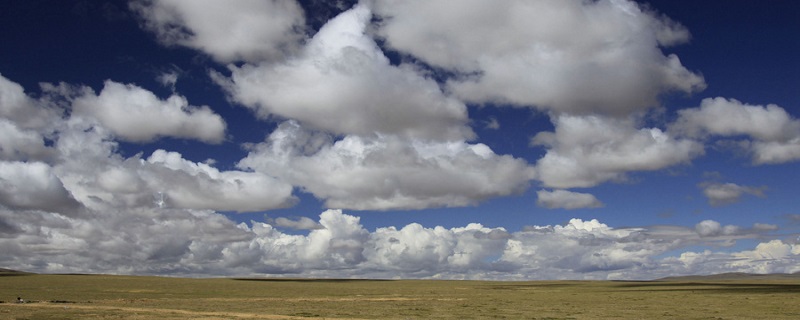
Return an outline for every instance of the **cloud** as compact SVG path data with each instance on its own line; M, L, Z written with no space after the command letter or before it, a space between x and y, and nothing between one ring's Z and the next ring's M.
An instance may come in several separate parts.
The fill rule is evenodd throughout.
M533 145L540 145L548 148L547 152L536 164L537 178L543 182L545 186L556 188L591 187L604 182L624 180L628 171L652 171L687 162L703 153L702 145L690 139L677 139L657 128L645 128L637 129L633 119L618 119L599 116L575 116L561 115L554 118L555 132L540 132L531 141Z
M0 118L0 160L45 160L53 157L54 153L52 149L45 145L45 139L39 132L32 130L26 130L19 127L14 123L4 118Z
M248 156L238 162L238 167L277 177L325 200L326 207L365 210L414 209L447 206L460 206L473 205L485 199L519 193L526 188L531 177L531 171L524 160L498 155L485 145L460 142L436 142L416 140L387 135L380 135L371 137L347 136L335 142L328 135L303 129L298 123L290 121L283 123L262 143L253 146Z
M163 85L164 87L171 88L174 93L176 89L176 84L178 79L180 75L180 71L175 69L164 72L160 74L156 77L156 81Z
M158 149L145 162L140 163L145 167L139 169L139 174L149 186L149 190L155 190L165 193L167 205L182 208L248 212L288 207L294 205L297 200L292 194L292 186L267 175L253 172L235 171L221 171L206 164L193 162L183 159L181 154Z
M263 274L320 277L475 279L651 279L659 276L733 271L780 272L795 270L800 248L778 240L757 245L754 249L731 253L708 251L700 253L689 252L674 256L666 253L688 247L723 241L756 238L759 234L756 230L721 225L712 221L701 222L703 234L691 228L659 226L640 228L614 228L595 220L571 219L566 225L530 226L519 232L512 232L475 223L462 227L446 228L439 226L430 228L414 223L402 227L386 226L369 232L362 226L358 217L335 210L326 210L319 215L318 225L323 226L298 235L283 234L272 225L260 222L235 224L223 215L211 211L148 207L118 209L106 208L89 219L73 218L40 211L16 214L0 207L0 220L6 225L0 229L0 246L7 254L0 258L4 266L36 272L77 272L173 275L248 275Z
M763 274L774 273L795 273L799 271L798 264L800 260L800 245L784 243L780 240L772 240L760 243L754 249L731 253L714 252L707 250L703 252L686 252L674 259L665 259L665 265L674 264L674 272L684 274L706 274L730 272L739 272Z
M496 118L492 117L485 123L485 129L489 129L496 130L500 129L500 124L498 120Z
M20 129L42 129L51 125L59 116L55 110L38 105L36 101L26 95L22 86L4 77L0 73L0 118L5 118Z
M287 228L298 230L311 230L324 228L322 225L311 219L307 217L301 217L296 220L292 220L284 217L279 217L274 220L274 225L278 227L282 227Z
M474 134L466 124L468 120L466 106L458 100L445 96L434 80L421 76L411 66L392 66L377 45L364 31L372 15L366 7L358 6L329 21L309 42L298 56L290 58L285 63L264 63L256 65L229 66L232 73L230 79L215 73L214 78L227 90L233 100L253 109L261 119L273 116L294 119L308 127L338 134L370 135L376 133L403 135L417 138L441 140L457 140L473 138Z
M583 114L625 115L658 105L657 98L663 92L675 90L690 93L705 88L704 78L687 70L675 55L664 55L659 48L689 41L689 32L678 23L643 10L633 1L509 1L500 2L464 1L454 7L447 1L406 2L402 1L369 1L374 11L382 19L378 24L378 33L391 48L411 55L433 66L451 70L462 76L447 80L448 91L471 103L495 103L534 107L558 113Z
M551 209L559 208L568 209L591 208L596 208L604 206L602 202L600 201L593 195L585 193L574 192L566 190L555 190L551 191L545 190L539 190L537 193L537 205Z
M206 106L198 107L189 105L185 97L175 94L164 100L159 99L152 92L131 84L127 85L107 80L102 91L97 96L89 87L84 87L81 94L76 97L72 103L75 114L94 118L120 138L131 142L148 142L162 136L181 138L197 139L209 143L219 143L224 139L226 125L223 119Z
M71 195L49 165L41 162L0 161L0 206L16 210L39 210L69 214L74 214L79 205Z
M735 226L729 225L723 227L719 222L712 220L705 220L698 223L694 228L701 237L717 236L724 235L733 235L739 232L739 228Z
M365 255L368 267L381 269L411 276L433 276L441 272L452 272L491 268L491 264L485 261L490 258L503 248L510 235L501 228L488 228L478 224L471 224L462 228L446 229L442 227L426 228L418 224L410 224L399 229L393 227L379 228L371 235L365 249Z
M56 85L42 84L43 96L38 99L27 97L19 85L3 78L0 84L4 102L2 110L14 110L0 118L0 164L3 168L0 204L15 210L43 210L72 215L80 209L89 211L116 210L153 207L154 195L161 191L169 208L232 211L256 211L287 207L296 202L291 185L264 174L234 170L221 171L209 165L185 160L180 153L157 149L145 160L139 154L127 158L118 153L119 143L113 139L144 141L161 136L194 137L202 140L221 139L224 132L224 121L206 107L189 107L184 97L174 95L162 101L149 91L135 86L106 81L103 91L97 96L88 87L79 88L65 84ZM21 116L26 114L51 116L46 126L37 127L37 122ZM74 110L67 117L56 117L59 108Z
M693 138L704 139L710 136L735 137L744 135L751 137L754 141L745 141L739 144L752 154L752 161L756 164L770 164L794 161L800 158L800 120L795 119L782 108L776 105L772 104L766 106L745 104L736 100L717 97L702 100L700 107L680 110L678 119L670 127L671 131Z
M154 33L163 44L184 46L205 52L220 62L273 60L293 51L303 37L304 22L303 11L295 0L288 1L272 0L267 1L251 0L236 1L236 3L222 3L215 1L199 0L136 0L129 3L129 7L141 17L144 28Z
M145 160L139 154L126 159L116 153L117 143L110 140L110 133L79 117L70 118L55 144L61 158L55 169L69 191L84 205L95 210L102 210L106 207L131 209L145 207L154 207L155 194L161 192L165 198L165 207L174 208L247 212L281 208L293 205L297 200L292 194L292 186L275 178L258 173L233 170L221 171L209 165L185 160L180 153L157 149Z
M744 194L748 194L759 197L765 197L764 192L767 187L754 187L742 186L732 183L720 183L706 182L699 185L703 190L703 194L708 198L709 204L716 206L726 205L738 202Z

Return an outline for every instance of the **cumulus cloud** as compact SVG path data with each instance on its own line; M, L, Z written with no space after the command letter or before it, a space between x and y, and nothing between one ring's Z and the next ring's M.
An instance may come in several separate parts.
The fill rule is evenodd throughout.
M95 94L89 87L84 87L81 94L75 98L72 104L75 114L94 118L120 138L128 141L139 142L147 142L163 136L182 138L196 139L210 143L220 143L225 137L225 121L207 106L198 107L189 105L185 97L174 94L165 100L161 100L150 91L131 84L127 85L107 80L100 94Z
M143 208L119 210L108 208L90 221L37 211L17 216L0 206L0 219L5 225L0 231L0 246L7 254L0 258L4 266L39 272L84 272L138 274L205 275L251 275L262 274L320 277L481 279L651 279L659 276L724 271L782 272L795 270L800 248L777 240L760 244L753 250L730 253L707 251L660 258L662 254L674 250L720 240L755 238L759 234L751 230L705 221L697 225L708 227L708 233L680 227L614 228L595 220L571 219L566 225L530 226L517 233L473 223L460 228L427 227L414 223L401 227L387 226L369 232L361 224L359 218L336 210L327 210L319 215L318 228L294 235L281 232L271 224L253 221L236 225L224 216L210 211L163 208Z
M311 230L324 228L321 224L307 217L301 217L295 220L290 219L283 217L279 217L273 220L276 227L281 227L299 230Z
M709 204L716 206L726 205L738 202L743 195L747 194L759 197L763 197L765 196L764 192L767 187L755 187L743 186L732 183L724 183L706 182L699 185L703 190L703 194L707 197Z
M73 214L79 206L77 202L71 195L49 165L39 162L20 162L0 161L0 205L17 210L39 210L69 214Z
M307 131L294 121L283 122L263 143L252 146L250 154L238 163L239 167L273 176L297 186L325 201L325 205L332 208L345 208L362 210L417 209L432 207L473 205L482 200L494 197L516 194L524 190L532 176L526 161L504 155L497 155L486 145L461 142L432 142L380 135L371 137L347 136L335 142L325 133Z
M45 145L45 140L43 135L36 131L23 129L16 124L4 118L0 118L0 160L45 160L54 156L54 151Z
M4 77L0 73L0 118L4 118L13 123L21 129L41 129L50 125L59 118L59 114L53 109L40 105L33 99L26 95L22 86Z
M591 208L603 207L603 203L597 199L594 195L590 194L558 189L550 191L546 190L541 190L537 191L537 205L551 209L558 208L568 209Z
M679 164L686 163L704 152L701 144L689 139L678 139L657 128L636 128L636 123L631 119L620 119L597 116L577 116L561 115L554 118L555 132L541 132L532 139L532 144L548 147L547 153L536 163L537 178L543 182L545 186L556 188L591 187L606 181L617 181L625 179L627 172L656 170Z
M181 153L156 150L146 161L145 167L140 169L138 173L149 185L151 190L158 190L167 196L167 204L181 208L204 209L230 211L257 211L287 207L293 205L297 200L292 194L292 186L267 175L253 172L235 171L221 171L204 163L197 163L183 159Z
M219 62L248 61L257 61L280 58L287 53L292 52L303 37L304 23L303 11L296 1L267 0L269 1L251 0L237 1L233 3L224 3L216 1L196 0L134 0L128 6L142 18L144 28L156 34L160 42L169 45L179 45L203 51Z
M706 274L732 272L741 272L762 274L773 273L795 273L799 271L798 263L800 263L800 245L785 243L780 240L772 240L759 243L754 249L731 253L715 252L708 250L701 252L686 252L675 258L664 259L664 266L671 266L671 272L683 274Z
M262 143L245 144L249 154L228 170L188 159L179 152L155 148L150 154L123 154L121 141L147 143L164 136L223 143L226 123L207 106L195 107L177 92L164 99L139 86L107 80L99 94L87 87L42 84L42 96L28 96L20 85L0 76L0 253L0 266L36 272L80 272L175 275L280 275L320 277L487 279L644 279L670 275L721 272L794 272L800 270L800 247L789 240L771 240L737 252L725 251L741 239L762 239L779 228L762 222L746 228L706 219L693 226L654 226L618 229L596 220L571 219L565 225L527 226L516 232L475 223L449 228L414 223L366 230L358 217L339 210L324 210L316 221L306 217L237 223L218 211L263 211L293 205L295 188L323 200L327 207L363 210L385 210L474 205L486 199L522 193L535 178L546 188L536 192L540 206L571 209L603 206L594 195L564 190L626 179L628 172L657 170L684 163L703 153L701 142L709 136L751 136L740 144L753 152L756 164L797 160L798 121L778 106L751 106L719 98L704 101L700 108L683 111L668 132L637 121L662 93L674 90L690 93L705 87L702 77L686 69L675 55L664 55L660 48L689 40L686 28L626 0L570 1L443 2L366 1L327 23L314 37L303 42L303 13L295 1L239 1L232 5L206 1L135 0L129 5L164 44L193 47L228 65L231 74L211 73L233 100L250 108L261 118L281 121ZM465 103L500 103L538 108L551 116L555 131L536 134L531 144L547 148L533 169L525 160L495 153L489 146L475 142ZM747 195L764 195L761 188L708 182L702 186L712 204L726 204ZM164 73L158 82L175 90L176 73ZM391 62L380 47L396 49L404 63ZM702 245L712 250L679 253ZM500 127L492 117L486 128Z
M197 163L184 159L180 153L158 149L144 160L139 154L129 158L125 158L116 153L117 143L110 139L113 135L89 121L76 117L70 119L55 144L61 156L55 169L67 188L85 206L98 210L108 207L123 208L153 207L154 195L160 192L165 196L165 206L170 208L203 209L246 212L281 208L293 205L297 200L292 194L292 186L264 174L234 170L221 171L205 163Z
M625 115L657 105L657 96L663 92L674 90L690 93L706 87L702 77L686 69L675 55L664 56L659 47L682 43L689 39L689 32L679 24L642 9L633 1L508 1L496 2L464 1L453 7L448 1L370 1L375 12L381 19L377 30L391 48L410 54L434 66L451 70L464 75L447 81L447 89L466 101L477 103L500 103L536 107L543 110L576 114L599 113L609 115Z
M771 104L765 106L745 104L736 100L718 97L704 99L701 103L700 107L680 110L678 118L670 129L677 133L696 138L706 138L710 136L735 137L740 136L750 136L754 141L745 141L739 144L752 154L752 161L756 164L764 164L783 163L800 159L800 121L789 114L781 107Z
M475 135L467 125L467 111L465 105L457 100L444 95L434 80L421 76L409 66L392 66L377 45L364 31L372 15L366 7L358 6L341 14L327 23L303 49L302 53L282 63L266 63L255 65L229 66L232 74L229 79L219 74L213 75L221 85L227 89L233 100L255 110L258 116L264 118L275 116L294 119L306 126L339 134L369 135L376 132L428 139L453 140L471 138Z
M0 84L3 94L3 110L12 110L0 118L0 164L3 168L1 205L16 210L42 210L71 215L81 208L91 211L112 209L153 207L154 194L164 194L166 206L172 208L231 211L256 211L287 207L296 203L292 186L266 174L236 170L222 171L207 164L188 161L179 153L158 149L145 160L139 155L124 157L118 153L119 144L115 139L134 141L147 141L160 136L189 137L209 141L221 139L224 133L224 121L207 107L190 107L182 96L174 95L163 101L143 88L106 81L104 88L98 96L91 89L72 86L68 84L42 85L43 95L38 99L27 97L19 85L3 78ZM26 115L49 116L49 124L38 128ZM65 117L55 116L58 108L74 110Z
M734 235L740 231L738 227L731 225L722 226L719 222L712 220L705 220L698 223L694 228L701 237L717 236L724 235Z

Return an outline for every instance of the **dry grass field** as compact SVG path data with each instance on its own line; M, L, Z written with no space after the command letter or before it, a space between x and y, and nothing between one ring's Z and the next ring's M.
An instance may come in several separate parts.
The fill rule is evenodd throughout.
M652 319L661 318L690 319L800 319L800 280L787 279L633 282L582 281L550 281L516 282L408 280L387 281L375 280L277 279L197 279L129 276L87 275L18 275L8 273L0 276L0 319L301 319L318 318L341 319ZM27 303L15 303L19 295Z

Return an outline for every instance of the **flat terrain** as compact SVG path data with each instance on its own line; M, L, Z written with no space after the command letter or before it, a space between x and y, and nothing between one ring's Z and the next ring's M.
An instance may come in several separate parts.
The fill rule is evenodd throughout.
M8 272L0 276L0 319L298 319L321 318L356 319L479 319L496 318L519 319L644 319L663 318L688 319L800 319L800 280L790 279L630 282L586 281L551 281L517 282L406 280L391 281L369 280L281 279L202 279L93 275L51 275L17 274ZM27 303L15 303L19 295Z

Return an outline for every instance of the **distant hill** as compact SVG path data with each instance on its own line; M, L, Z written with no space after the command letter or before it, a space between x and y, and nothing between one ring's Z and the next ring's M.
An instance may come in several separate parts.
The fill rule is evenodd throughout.
M4 268L0 268L0 276L4 276L23 275L30 274L32 273L25 272L9 269Z
M686 276L668 277L655 280L653 281L720 281L743 280L800 280L800 272L788 274L761 274L741 273L735 272L733 273L727 273L708 275L696 275Z

